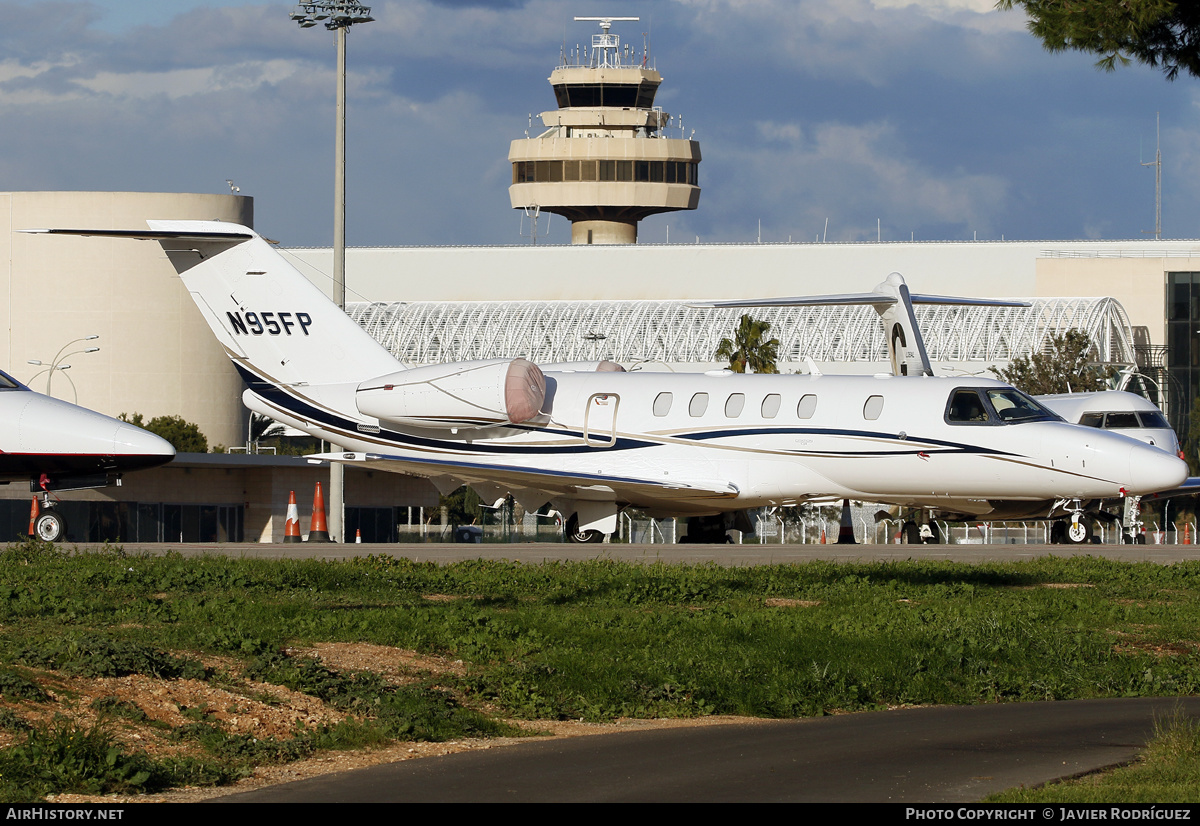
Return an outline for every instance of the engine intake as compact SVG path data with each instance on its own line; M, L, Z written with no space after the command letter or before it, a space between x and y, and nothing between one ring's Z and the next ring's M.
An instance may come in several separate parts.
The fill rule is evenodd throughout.
M362 382L355 391L359 413L397 424L435 428L474 427L526 422L538 415L546 398L546 379L539 367L525 358L485 360L433 365L392 373Z

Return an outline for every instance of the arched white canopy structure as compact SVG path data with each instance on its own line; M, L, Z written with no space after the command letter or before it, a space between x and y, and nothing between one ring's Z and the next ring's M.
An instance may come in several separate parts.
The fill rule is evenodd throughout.
M414 365L452 361L522 356L540 364L605 358L627 364L644 360L674 365L712 365L719 340L731 334L742 311L727 309L693 309L681 301L563 301L348 303L346 312L404 363ZM1128 364L1135 362L1132 331L1128 315L1119 302L1110 298L1036 298L1028 308L1012 308L923 305L915 308L932 364L978 364L983 369L1041 349L1050 336L1074 328L1085 330L1097 347L1099 361ZM878 317L870 306L762 308L750 312L756 318L771 322L771 334L778 338L781 370L809 359L818 364L860 363L864 366L886 362L886 350Z

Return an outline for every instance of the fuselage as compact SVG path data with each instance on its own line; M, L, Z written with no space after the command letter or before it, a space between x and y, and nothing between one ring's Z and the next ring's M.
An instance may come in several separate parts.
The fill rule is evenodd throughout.
M415 428L354 414L354 385L329 385L319 388L273 388L253 380L245 400L250 407L354 451L384 455L487 464L728 487L737 495L719 503L690 502L676 512L706 512L844 498L985 514L1000 500L1032 502L1060 499L1099 499L1174 487L1187 477L1186 465L1173 456L1122 435L1066 423L1045 409L1008 418L1012 398L1028 399L1001 382L979 378L638 373L548 372L542 416L520 425ZM974 398L980 403L978 415L959 409Z

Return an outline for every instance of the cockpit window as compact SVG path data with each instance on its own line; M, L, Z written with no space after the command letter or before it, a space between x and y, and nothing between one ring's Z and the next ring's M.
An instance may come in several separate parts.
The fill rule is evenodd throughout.
M990 421L989 414L979 393L973 389L958 389L952 394L946 416L946 420L951 423L986 423Z
M1105 429L1130 429L1139 428L1140 424L1137 415L1133 412L1110 412L1106 414L1105 423Z
M1142 423L1142 426L1147 428L1170 429L1170 425L1161 412L1155 411L1139 411L1138 415Z
M1081 425L1107 429L1128 429L1145 428L1170 429L1170 425L1160 411L1111 411L1109 412L1091 412L1083 414L1080 420Z
M1013 423L1035 421L1061 421L1061 418L1025 394L1013 388L987 389L987 397L1002 422Z
M10 376L0 371L0 391L5 390L11 390L22 389L22 385Z

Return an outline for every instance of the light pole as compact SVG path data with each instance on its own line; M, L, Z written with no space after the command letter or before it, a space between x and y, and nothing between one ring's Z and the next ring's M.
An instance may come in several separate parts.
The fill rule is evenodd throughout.
M322 21L326 29L337 32L337 91L335 136L334 251L333 300L343 311L345 306L345 218L346 112L346 48L347 30L354 24L374 21L369 8L354 0L318 0L298 4L289 17L303 28L310 28ZM329 496L330 500L329 528L334 541L344 541L343 528L344 518L343 465L333 461L330 466Z
M44 372L48 374L46 396L52 396L52 379L55 371L65 371L71 365L61 365L62 360L69 356L84 353L91 353L99 351L100 347L90 347L66 353L65 351L74 344L98 339L100 335L90 335L70 341L63 345L50 362L33 359L27 361L27 363L36 366L44 366L46 369L36 374L30 379L30 383ZM72 380L68 378L75 394L75 401L78 402L77 391Z

